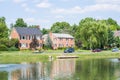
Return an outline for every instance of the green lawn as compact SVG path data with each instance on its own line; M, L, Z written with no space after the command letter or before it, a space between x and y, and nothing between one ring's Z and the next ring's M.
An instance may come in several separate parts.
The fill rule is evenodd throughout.
M62 55L69 56L78 56L80 60L81 58L82 60L85 59L100 58L120 58L120 52L103 51L101 52L94 53L89 50L78 50L73 53L69 53L65 54L63 52L63 50L47 50L42 53L32 53L32 51L1 51L0 54L0 63L13 63L28 62L36 62L43 61L47 61L49 60L49 56L52 56L55 60L56 56L58 56Z

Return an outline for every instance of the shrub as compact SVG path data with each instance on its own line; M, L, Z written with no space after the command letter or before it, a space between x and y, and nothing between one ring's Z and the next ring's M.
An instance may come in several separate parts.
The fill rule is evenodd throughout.
M7 47L5 45L1 44L0 47L0 51L6 51L7 49Z
M19 49L15 47L11 47L6 49L9 51L18 51Z

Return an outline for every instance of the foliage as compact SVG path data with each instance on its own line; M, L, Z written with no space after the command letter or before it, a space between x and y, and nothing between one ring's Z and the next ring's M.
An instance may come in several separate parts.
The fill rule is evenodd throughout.
M44 28L40 31L44 34L42 35L47 34L49 33L49 29L47 29Z
M3 44L1 44L0 47L0 51L7 51L7 46L6 46Z
M44 49L52 49L52 45L53 43L49 35L47 35L47 37L44 43Z
M1 52L3 50L13 50L13 49L10 49L14 47L14 51L15 50L18 50L18 39L12 39L10 40L5 38L1 38L3 39L0 39L1 49L0 47ZM3 49L4 48L6 49Z
M114 32L109 29L108 32L108 47L111 47L109 48L113 47L113 45L115 42Z
M82 22L79 23L79 27L77 28L76 35L75 35L78 41L79 39L82 43L82 46L86 48L87 49L102 48L104 48L105 45L107 45L108 39L108 34L107 30L108 30L107 26L105 22L101 20L96 20L92 18L86 18L80 21Z
M39 43L35 36L34 35L34 39L33 37L31 44L30 42L30 47L31 49L35 49L36 50L39 45Z
M14 25L13 23L11 27L27 27L27 22L26 24L22 18L18 18L15 23Z
M66 22L57 22L52 25L51 30L53 33L70 33L70 24Z
M8 38L8 29L6 25L5 19L6 18L2 17L0 19L0 39L3 38Z

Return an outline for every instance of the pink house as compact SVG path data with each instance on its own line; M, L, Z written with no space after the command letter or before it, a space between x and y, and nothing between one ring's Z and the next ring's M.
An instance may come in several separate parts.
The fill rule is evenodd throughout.
M48 34L43 35L43 38L42 36L44 44L46 40L48 36L49 36L52 42L52 45L53 49L56 49L64 47L74 47L75 46L74 37L69 34L57 33L51 33L51 32Z
M41 48L43 43L42 38L42 33L41 33L39 28L35 28L25 27L16 27L12 29L10 36L10 38L14 38L19 40L19 46L17 46L21 49L29 49L30 47L30 45L33 39L36 38L39 44L38 44L37 48Z

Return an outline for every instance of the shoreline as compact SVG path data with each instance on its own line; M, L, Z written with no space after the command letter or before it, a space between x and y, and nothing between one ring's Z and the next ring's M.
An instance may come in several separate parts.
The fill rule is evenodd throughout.
M57 56L76 56L80 58L76 58L81 60L88 59L101 59L105 58L103 59L112 58L120 58L120 52L103 51L101 52L94 53L90 51L84 50L86 51L84 51L78 52L80 51L73 53L69 53L65 54L67 53L62 53L62 51L60 52L61 51L57 52L58 51L54 52L54 51L52 52L51 50L51 53L47 52L41 53L33 53L30 51L0 51L0 63L15 63L28 62L32 63L36 62L40 62L49 61L49 56L52 56L53 60L56 60Z

